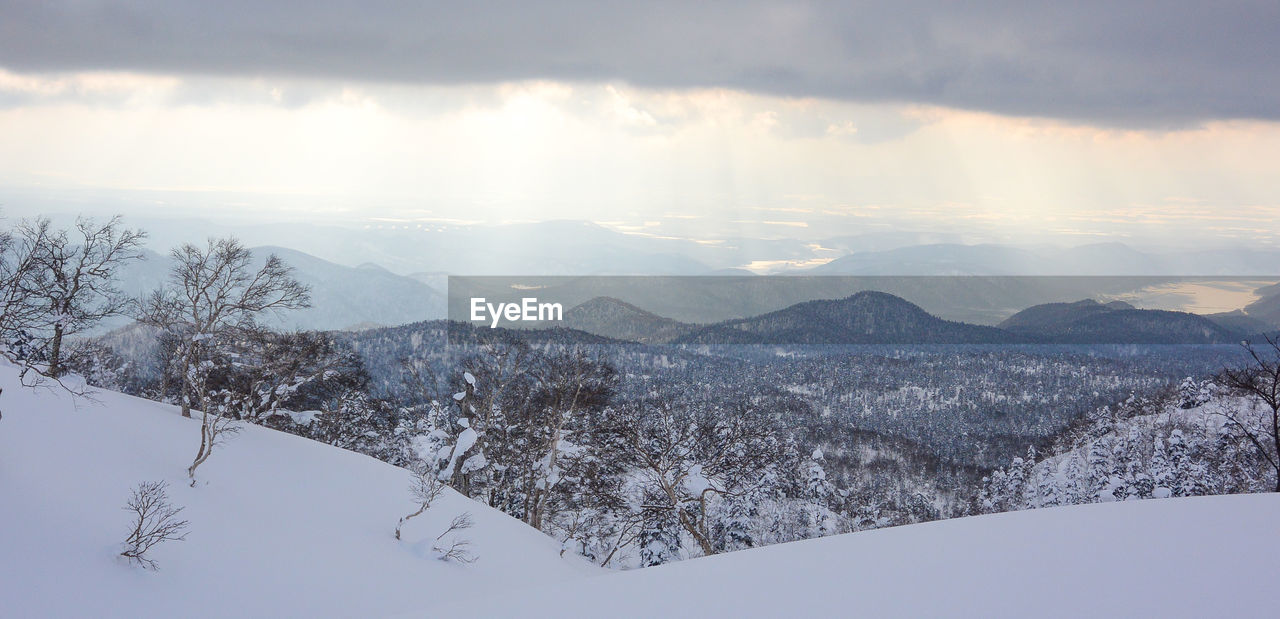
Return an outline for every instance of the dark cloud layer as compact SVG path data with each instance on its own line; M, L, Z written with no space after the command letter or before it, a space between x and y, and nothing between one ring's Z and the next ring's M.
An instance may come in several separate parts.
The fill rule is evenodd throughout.
M786 96L818 96L861 101L920 102L1011 114L1045 116L1138 126L1178 125L1216 118L1280 119L1280 2L987 2L845 3L813 2L507 2L429 3L405 1L326 2L197 1L65 2L0 0L0 65L15 71L128 70L186 74L311 77L420 83L466 83L535 78L571 80L622 80L645 87L721 86Z

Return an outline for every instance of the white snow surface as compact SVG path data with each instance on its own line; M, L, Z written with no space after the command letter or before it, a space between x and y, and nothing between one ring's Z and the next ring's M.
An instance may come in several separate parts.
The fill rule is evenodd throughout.
M132 616L369 617L530 617L1073 616L1256 616L1280 605L1280 591L1270 583L1280 571L1280 494L1137 501L1034 510L899 527L774 546L627 572L604 572L575 559L560 557L558 543L506 516L448 491L427 513L407 523L400 543L391 537L396 520L414 509L407 492L408 472L360 455L255 426L247 426L201 468L198 488L187 488L184 471L198 442L198 421L181 418L173 407L109 392L97 392L98 403L76 402L63 391L22 389L12 367L1 366L0 379L0 617ZM191 524L187 540L162 544L153 553L161 568L152 573L116 557L130 521L122 505L138 481L167 479L171 498ZM461 511L472 511L477 525L466 532L480 560L470 565L443 563L431 551L431 541Z
M965 518L856 533L778 545L637 570L481 599L469 604L443 607L439 616L530 617L529 609L547 609L546 616L568 617L1225 617L1266 615L1280 603L1280 593L1271 581L1280 573L1280 495L1268 494L1139 501L1054 508Z
M101 390L94 395L98 403L74 400L65 391L21 388L14 368L3 365L0 374L0 617L362 617L409 613L439 617L433 609L449 601L481 598L511 587L550 585L600 571L580 559L559 557L559 543L506 515L448 491L426 513L405 524L402 542L392 538L397 519L413 511L408 472L356 453L249 424L200 467L198 487L187 487L185 472L199 442L199 420L182 418L175 407ZM122 509L133 485L150 480L167 480L171 499L191 525L186 540L162 543L151 553L160 566L154 573L126 563L117 556L130 525L130 514ZM471 540L478 560L470 566L441 562L431 550L433 539L462 511L471 511L476 525L460 535Z

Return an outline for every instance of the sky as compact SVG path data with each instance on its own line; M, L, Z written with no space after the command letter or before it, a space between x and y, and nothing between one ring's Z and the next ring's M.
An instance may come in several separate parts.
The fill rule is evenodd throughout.
M586 219L624 232L705 240L737 236L810 239L903 232L973 242L1128 243L1280 246L1280 36L1280 3L1105 3L475 2L462 7L417 2L0 2L0 209L16 215L36 210L92 210L274 220L485 223Z

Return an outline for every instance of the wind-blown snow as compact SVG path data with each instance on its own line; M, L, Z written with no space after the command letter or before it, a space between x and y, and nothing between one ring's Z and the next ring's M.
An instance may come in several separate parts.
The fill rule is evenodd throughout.
M409 613L437 616L433 609L451 600L476 599L510 587L546 585L597 571L578 559L559 557L559 544L512 518L448 491L423 515L406 523L402 542L392 538L397 519L415 510L408 492L409 473L368 457L257 426L247 426L200 467L198 488L187 487L184 472L199 442L199 420L180 418L176 408L102 390L95 395L100 403L76 402L64 391L22 389L12 367L2 366L0 378L0 617L132 616L160 617L243 616L351 617ZM168 480L170 497L191 524L187 540L163 543L152 552L160 567L155 573L125 564L117 556L131 520L122 507L137 482ZM471 539L478 561L467 566L438 561L430 543L463 510L473 513L476 525L459 536Z

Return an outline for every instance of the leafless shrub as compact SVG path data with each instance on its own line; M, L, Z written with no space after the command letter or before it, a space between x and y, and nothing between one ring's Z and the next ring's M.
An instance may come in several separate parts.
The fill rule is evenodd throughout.
M156 545L164 541L185 539L188 521L176 518L183 508L172 506L169 502L166 489L168 485L163 481L144 482L132 489L132 494L124 509L133 513L134 517L133 528L124 543L125 549L120 555L145 568L154 570L158 567L156 562L147 556L147 552Z
M201 442L199 450L188 471L191 486L195 488L196 482L195 473L197 468L211 456L214 447L221 444L239 432L240 428L229 415L220 415L212 414L207 411L202 411L201 422Z
M417 462L410 469L413 474L410 484L410 492L415 502L418 506L417 510L410 514L400 518L395 530L395 539L401 539L401 530L406 521L423 513L430 507L432 502L440 496L444 490L445 485L437 476L435 471L424 462Z
M470 550L471 542L467 539L454 537L447 541L441 541L449 534L472 527L474 523L472 516L469 512L464 512L454 518L448 528L436 538L436 543L432 549L438 554L438 558L443 561L453 561L465 564L472 563L478 558Z

